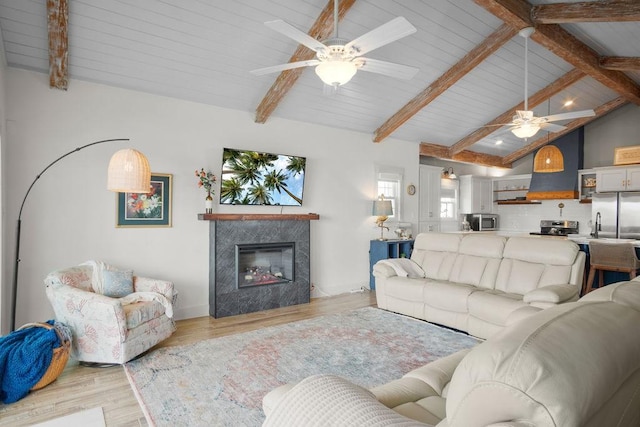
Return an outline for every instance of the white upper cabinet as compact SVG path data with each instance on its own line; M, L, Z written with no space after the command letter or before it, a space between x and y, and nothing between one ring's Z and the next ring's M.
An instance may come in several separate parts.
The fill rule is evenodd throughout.
M442 168L433 166L424 165L420 165L419 210L419 232L436 232L440 230L440 185Z
M631 191L636 191L640 190L640 167L613 167L611 168L600 168L596 169L596 192L602 192Z
M493 184L491 178L480 177L476 177L469 175L460 176L460 213L489 213L492 211L493 197Z

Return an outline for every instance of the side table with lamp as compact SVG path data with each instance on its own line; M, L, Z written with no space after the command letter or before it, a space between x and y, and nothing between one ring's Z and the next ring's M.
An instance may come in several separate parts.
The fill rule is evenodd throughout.
M380 229L380 238L375 240L370 240L370 249L369 253L370 263L370 277L369 288L375 291L375 279L372 274L373 267L375 263L382 259L410 257L414 242L414 239L388 239L384 238L384 229L390 230L384 224L393 213L392 204L390 200L385 200L384 195L380 195L373 203L372 215L377 216L376 220L376 224Z

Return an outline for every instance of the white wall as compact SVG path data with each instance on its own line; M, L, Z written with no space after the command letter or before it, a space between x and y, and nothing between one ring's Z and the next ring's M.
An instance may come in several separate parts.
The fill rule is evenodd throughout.
M618 147L640 145L640 106L633 104L628 104L591 123L585 127L584 158L584 169L605 166L612 166L615 148Z
M312 222L311 276L319 295L344 293L368 284L369 265L368 258L369 240L378 236L370 206L375 197L374 164L404 167L404 185L418 182L418 144L390 139L379 145L371 142L371 135L345 131L274 118L262 125L253 123L253 113L235 111L73 80L67 92L49 89L46 75L11 68L7 74L7 111L10 124L6 147L8 180L8 225L14 224L21 199L32 179L51 161L67 151L96 140L112 138L131 138L131 143L109 143L88 148L66 158L49 170L32 190L22 216L22 239L17 324L52 318L52 312L45 297L43 278L52 270L77 264L89 259L100 259L119 266L133 268L137 274L174 281L180 293L176 318L208 315L208 223L196 219L204 209L204 192L198 188L194 170L204 167L220 177L222 147L252 149L307 157L304 206L300 208L284 207L283 213L319 212L321 220ZM147 154L153 172L173 174L173 228L115 228L116 195L105 190L108 160L115 151L130 146ZM215 206L216 211L239 213L278 213L279 207ZM417 196L406 196L403 221L417 223ZM10 225L3 235L4 242L13 245L14 233Z

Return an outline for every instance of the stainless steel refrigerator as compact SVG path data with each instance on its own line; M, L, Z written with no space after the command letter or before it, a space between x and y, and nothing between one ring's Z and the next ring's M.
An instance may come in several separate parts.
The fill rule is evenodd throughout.
M593 195L592 204L592 223L594 227L597 219L602 228L598 233L598 237L640 239L640 192L618 192L616 193L597 193ZM599 218L596 217L599 212Z

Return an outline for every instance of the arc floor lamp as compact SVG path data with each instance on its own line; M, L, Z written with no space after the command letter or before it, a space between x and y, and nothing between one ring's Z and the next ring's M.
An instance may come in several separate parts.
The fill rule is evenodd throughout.
M107 189L114 192L147 193L150 189L150 169L148 161L142 152L132 149L123 149L116 152L111 158L108 169ZM35 178L27 190L21 204L17 221L15 262L13 274L12 293L11 331L15 331L18 281L18 274L20 259L21 217L24 206L28 196L34 185L48 169L66 157L88 147L104 143L129 141L129 139L118 138L96 141L74 149L57 158L44 168Z

